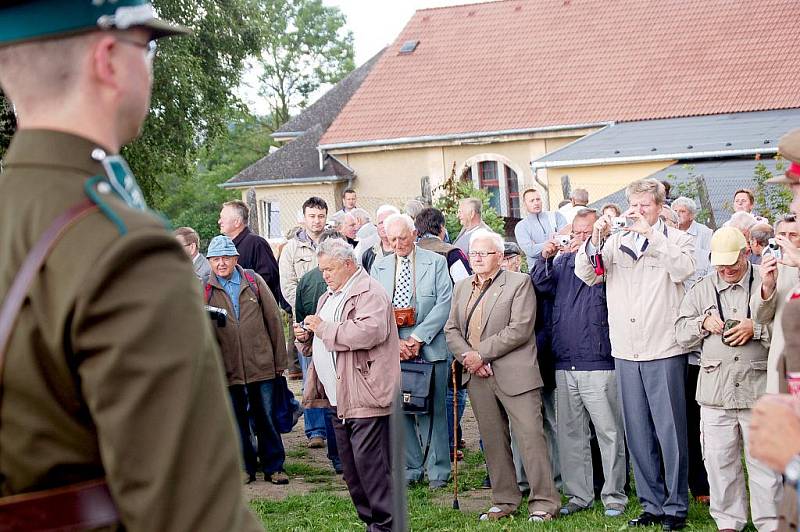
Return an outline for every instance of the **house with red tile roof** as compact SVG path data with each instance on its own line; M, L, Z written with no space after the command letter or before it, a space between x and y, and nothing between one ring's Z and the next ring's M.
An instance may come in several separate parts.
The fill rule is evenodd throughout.
M493 193L492 204L506 217L520 217L520 192L533 185L543 189L552 207L564 197L564 177L571 187L588 188L593 199L611 194L635 179L656 174L682 161L687 148L658 153L659 146L639 147L635 157L621 158L580 150L582 159L547 160L550 155L583 138L610 138L610 150L620 125L626 124L626 143L637 138L636 126L664 120L660 140L683 144L674 134L688 135L686 145L701 142L684 120L705 117L720 145L706 145L699 160L774 154L775 140L736 152L745 123L756 129L772 122L770 112L800 109L800 71L797 60L800 43L800 11L795 0L623 0L508 0L476 4L419 10L380 58L318 140L320 160L331 156L353 172L350 181L362 198L410 198L441 183L452 172ZM733 127L726 116L750 116Z

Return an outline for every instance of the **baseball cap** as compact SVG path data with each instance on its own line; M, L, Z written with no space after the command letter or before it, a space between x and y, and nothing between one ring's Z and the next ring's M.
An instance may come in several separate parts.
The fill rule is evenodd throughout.
M208 250L206 256L207 258L216 257L221 257L240 256L231 238L224 235L218 235L213 238L209 244Z
M735 264L741 251L746 248L747 244L746 240L743 234L739 229L729 226L721 228L714 232L711 239L711 264L714 266L729 266Z
M191 33L186 27L170 23L158 18L155 7L147 0L12 0L0 3L0 46L41 39L67 36L97 30L124 30L132 28L145 28L151 30L153 39L174 35Z

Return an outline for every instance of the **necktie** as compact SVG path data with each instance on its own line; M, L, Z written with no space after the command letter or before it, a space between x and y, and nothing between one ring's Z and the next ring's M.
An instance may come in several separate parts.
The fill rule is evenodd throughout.
M399 279L396 286L393 301L393 306L396 308L405 308L410 306L411 296L411 268L409 258L407 257L398 257L400 262L400 272Z

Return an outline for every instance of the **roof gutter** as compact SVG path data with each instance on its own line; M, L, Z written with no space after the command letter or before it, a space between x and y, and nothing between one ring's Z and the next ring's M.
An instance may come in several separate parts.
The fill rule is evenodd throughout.
M305 131L297 131L299 132L291 131L284 132L274 132L271 136L276 140L294 139L302 135Z
M553 161L546 161L536 160L531 162L531 167L534 172L538 169L547 168L572 167L595 166L605 165L674 160L684 160L737 157L764 154L774 154L779 151L776 147L768 148L753 148L734 150L690 152L650 155L641 155L633 156Z
M232 183L224 183L217 185L221 188L227 189L246 188L256 186L264 187L290 185L321 184L328 184L347 181L350 177L336 176L314 176L308 177L284 179L272 179Z
M502 130L485 132L473 132L442 135L435 135L363 141L327 144L321 144L318 149L323 150L385 146L441 141L464 140L497 136L552 132L608 126L614 122L596 122L589 123L528 128Z

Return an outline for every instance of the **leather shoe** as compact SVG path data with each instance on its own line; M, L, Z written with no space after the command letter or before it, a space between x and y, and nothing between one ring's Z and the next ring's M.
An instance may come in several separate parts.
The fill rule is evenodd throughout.
M252 473L248 475L248 479L245 482L245 484L249 484L253 483L257 481L256 474L254 473Z
M480 487L482 489L491 489L492 487L489 475L487 474L484 479Z
M442 480L433 480L429 482L429 489L438 489L443 488L447 486L447 482Z
M646 512L644 512L636 518L628 521L628 526L633 527L648 526L661 523L665 516L656 515Z
M686 527L686 519L680 517L665 515L662 521L662 530L666 531L681 530Z

